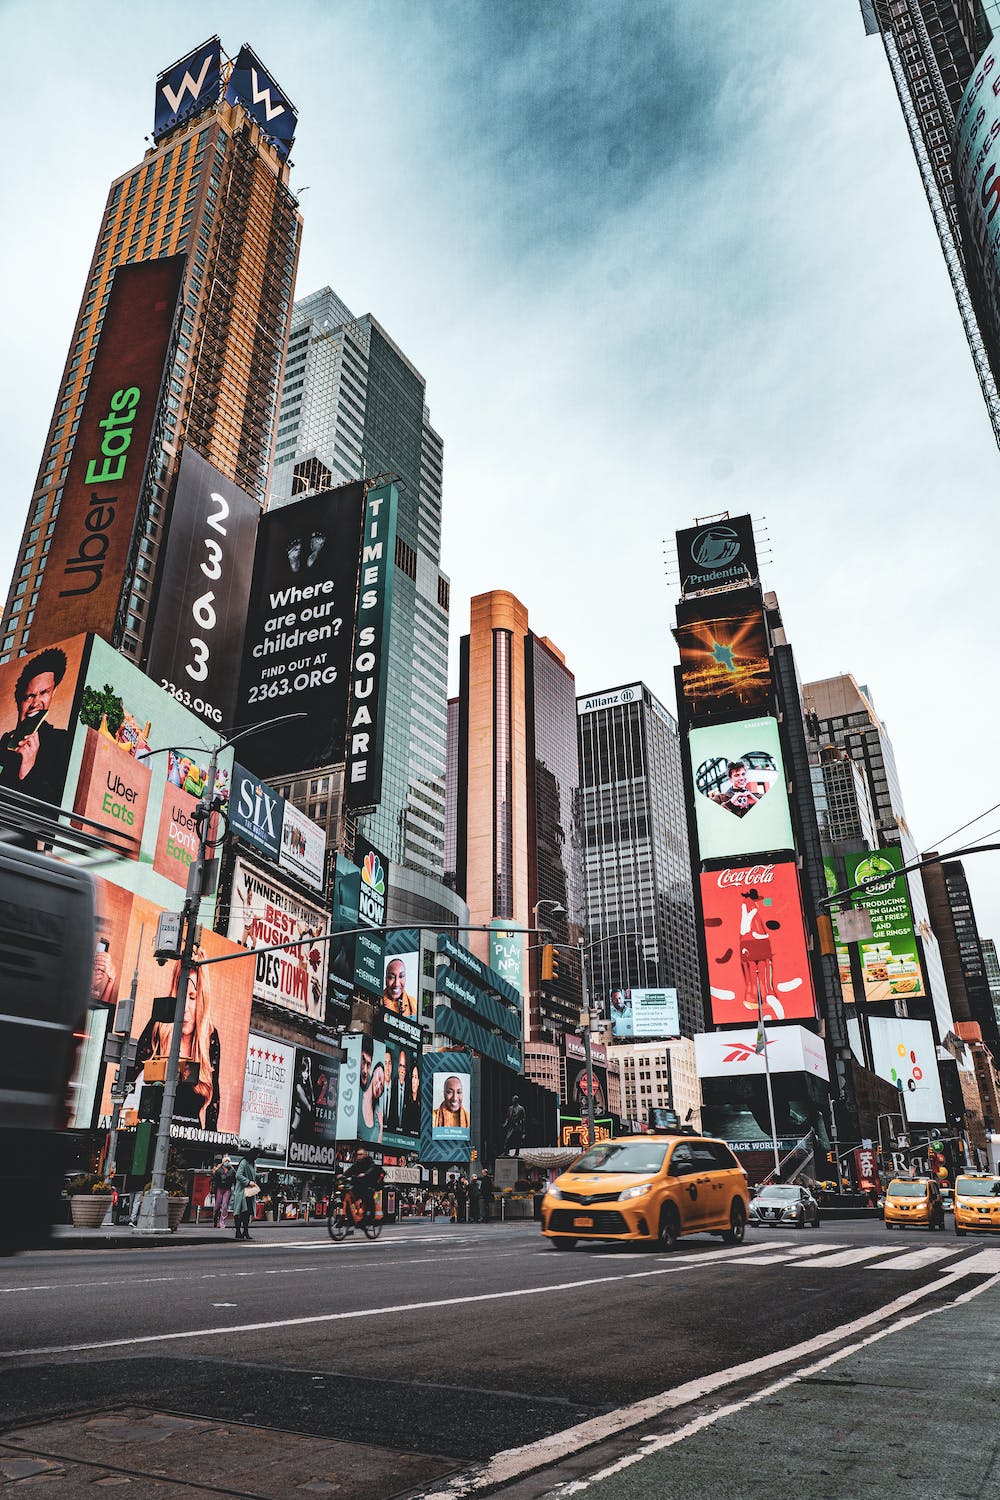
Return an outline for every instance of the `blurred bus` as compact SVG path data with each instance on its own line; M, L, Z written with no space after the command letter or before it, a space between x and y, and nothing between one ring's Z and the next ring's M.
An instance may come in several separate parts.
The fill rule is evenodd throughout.
M70 1081L85 1028L92 981L95 934L94 887L90 876L82 869L0 841L0 1194L0 1255L47 1243L52 1225L59 1217L66 1144Z

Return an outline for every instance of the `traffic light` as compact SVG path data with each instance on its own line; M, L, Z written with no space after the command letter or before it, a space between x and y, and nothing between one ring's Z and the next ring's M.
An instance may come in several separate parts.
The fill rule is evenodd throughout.
M543 981L551 982L558 979L559 971L559 965L558 954L554 944L547 943L542 945L541 964L541 977Z

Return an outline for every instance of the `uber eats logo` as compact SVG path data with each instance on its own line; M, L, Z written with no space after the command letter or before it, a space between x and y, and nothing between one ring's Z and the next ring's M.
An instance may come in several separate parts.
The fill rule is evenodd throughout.
M92 489L82 521L84 533L77 544L75 555L67 559L63 569L78 586L61 590L60 598L92 593L102 582L105 559L110 545L110 532L115 519L118 495L104 493L105 486L118 484L125 476L141 392L137 386L117 390L111 397L109 411L97 425L102 434L97 455L89 459L85 473L85 484Z

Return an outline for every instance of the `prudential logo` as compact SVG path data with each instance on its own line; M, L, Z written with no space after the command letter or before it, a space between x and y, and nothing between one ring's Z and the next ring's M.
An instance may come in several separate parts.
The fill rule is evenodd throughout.
M737 558L741 549L740 539L733 528L721 525L708 528L695 538L691 548L691 554L695 563L703 569L712 570L727 566Z

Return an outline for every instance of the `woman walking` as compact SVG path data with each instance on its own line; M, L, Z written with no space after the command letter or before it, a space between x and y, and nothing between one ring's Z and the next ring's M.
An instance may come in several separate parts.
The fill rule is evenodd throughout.
M235 1183L230 1204L235 1219L235 1240L250 1240L249 1225L252 1208L252 1200L259 1189L249 1157L242 1157L236 1171Z

